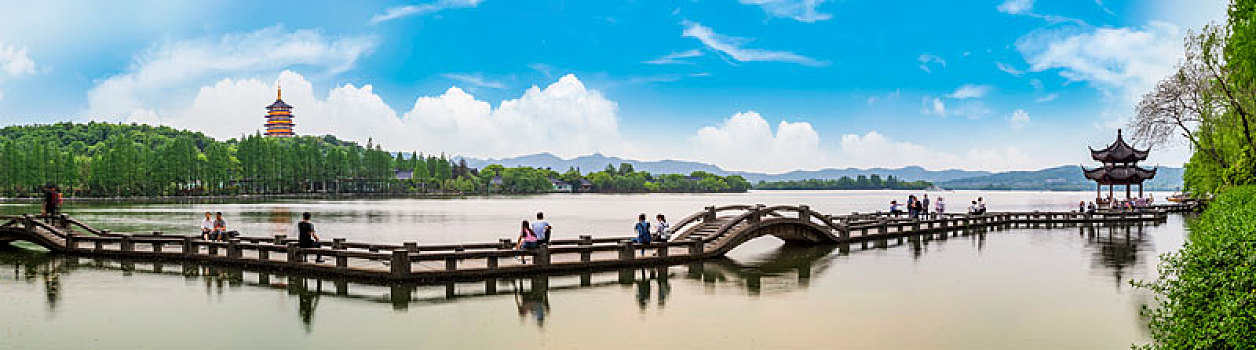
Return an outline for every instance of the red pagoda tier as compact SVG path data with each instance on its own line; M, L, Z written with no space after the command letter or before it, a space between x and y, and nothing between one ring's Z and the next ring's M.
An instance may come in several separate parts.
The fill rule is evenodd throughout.
M293 107L282 100L281 88L277 93L277 99L270 105L265 108L269 111L266 116L267 121L265 124L266 131L264 135L274 137L290 137L295 136L294 128L295 124L292 121L293 116L291 112Z
M1091 169L1082 168L1085 178L1096 182L1096 200L1100 203L1107 203L1113 199L1114 186L1125 185L1127 199L1131 198L1131 185L1138 185L1138 197L1141 198L1143 194L1143 183L1155 177L1156 170L1139 167L1137 163L1146 159L1150 150L1138 150L1127 144L1123 139L1122 131L1118 130L1117 139L1109 146L1101 150L1090 149L1092 157L1095 161L1103 163L1102 167ZM1101 190L1103 185L1109 185L1109 194L1107 199L1102 197Z

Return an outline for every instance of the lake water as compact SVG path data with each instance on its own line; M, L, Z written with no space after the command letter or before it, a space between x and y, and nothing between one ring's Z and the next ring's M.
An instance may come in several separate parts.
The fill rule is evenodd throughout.
M1167 223L1143 226L1001 230L889 247L785 246L770 236L749 242L722 259L668 267L433 285L372 285L200 265L62 257L25 249L0 250L0 348L86 347L205 348L247 347L626 348L849 348L1124 348L1148 339L1137 310L1151 299L1146 291L1130 288L1128 280L1153 278L1158 254L1180 248L1186 232L1183 216L1171 215ZM746 204L806 204L825 214L886 210L889 199L905 200L907 191L756 191L742 194L552 195L500 198L304 201L222 204L71 204L66 212L87 223L120 232L192 233L204 211L223 211L231 229L250 235L289 234L300 212L311 211L321 235L359 241L440 243L492 241L511 236L520 221L544 210L558 237L629 235L637 213L664 213L675 221L708 205ZM950 211L962 211L968 201L984 195L990 210L1069 210L1094 192L953 192L929 193L946 199ZM37 211L34 205L0 205L0 214Z

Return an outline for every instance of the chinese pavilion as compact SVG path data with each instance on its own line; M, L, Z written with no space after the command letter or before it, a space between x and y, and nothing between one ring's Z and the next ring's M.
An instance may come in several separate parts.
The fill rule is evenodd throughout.
M294 128L295 124L292 121L293 115L291 114L292 106L285 103L282 99L282 91L280 87L277 92L277 99L270 105L265 108L268 110L265 126L266 130L265 135L272 137L291 137L295 135Z
M1146 159L1150 150L1137 150L1126 143L1123 139L1122 132L1118 129L1117 140L1106 148L1099 150L1090 149L1093 160L1103 163L1103 167L1089 169L1082 167L1085 177L1096 182L1096 194L1098 202L1107 202L1102 198L1101 189L1104 184L1109 186L1109 198L1113 198L1113 187L1120 185L1125 185L1127 199L1131 198L1131 185L1138 184L1138 197L1141 198L1143 194L1143 182L1153 178L1156 173L1156 169L1148 169L1139 167L1137 163Z

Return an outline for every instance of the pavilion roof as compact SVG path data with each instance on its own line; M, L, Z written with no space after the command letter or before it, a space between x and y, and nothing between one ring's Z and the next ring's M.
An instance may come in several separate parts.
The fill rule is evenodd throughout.
M1117 138L1111 145L1103 149L1099 150L1090 149L1092 155L1092 159L1105 163L1133 163L1144 160L1148 157L1149 150L1138 150L1127 144L1123 139L1122 133L1119 128Z
M1091 169L1082 168L1086 178L1097 182L1102 185L1139 184L1147 180L1154 178L1157 169L1148 169L1131 165L1129 166L1107 166Z

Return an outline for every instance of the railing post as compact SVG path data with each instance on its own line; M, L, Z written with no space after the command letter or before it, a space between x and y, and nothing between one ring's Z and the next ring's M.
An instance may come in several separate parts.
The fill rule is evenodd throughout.
M239 259L242 255L238 244L242 241L238 238L233 238L228 240L227 253L227 257L231 259Z
M580 241L579 245L587 246L592 245L592 236L590 235L580 235L579 237Z
M810 221L811 211L809 205L799 205L798 216L799 219L805 222Z
M296 264L303 261L299 252L297 243L293 242L288 242L290 243L286 243L287 263L292 264Z
M154 253L162 253L164 249L164 242L160 241L155 241L151 243L152 249Z
M699 255L703 254L704 244L701 239L693 239L689 244L689 255Z
M347 268L348 264L348 257L342 254L337 253L335 256L337 268ZM333 238L333 245L332 249L335 250L343 251L347 249L345 245L345 238Z
M499 249L504 250L506 250L513 249L514 245L512 241L512 239L506 238L501 238L503 239L499 239Z
M657 251L656 255L659 257L667 257L669 252L669 246L668 242L660 242Z
M189 237L184 237L182 245L182 254L189 255L187 254L192 254L197 251L194 245L194 237L188 236Z
M333 241L332 248L338 250L342 250L346 249L345 246L346 239L344 238L333 238Z
M287 241L287 236L285 235L275 235L274 238L273 244L276 245L285 245L286 239Z
M847 224L843 222L839 222L837 225L837 229L840 239L844 242L849 240L850 238L849 228Z
M410 275L411 271L411 261L408 250L393 250L391 258L391 274L395 277L406 277Z
M29 233L33 233L35 229L35 225L32 218L31 214L22 214L24 230Z
M450 257L445 259L446 266L446 270L449 271L457 271L458 259L453 257Z
M75 239L76 234L72 232L66 232L65 242L66 250L72 252L77 249L77 243Z
M104 242L98 238L98 239L94 241L94 252L99 253L103 252L104 248L103 249Z
M762 204L756 204L751 210L751 214L748 218L748 220L751 224L755 224L760 222L763 214L763 208L766 207Z
M618 243L619 260L630 260L634 259L633 243L629 240L623 240Z
M406 251L410 253L419 253L420 249L417 242L405 242L404 241L403 246Z
M120 251L122 252L129 253L134 251L134 244L132 241L132 237L129 233L121 236Z
M886 235L888 232L888 224L887 220L883 217L879 219L878 235Z
M535 252L534 263L537 265L549 265L551 261L551 256L548 245L539 245Z
M716 206L708 206L704 208L705 212L703 218L703 222L714 222L717 218Z

